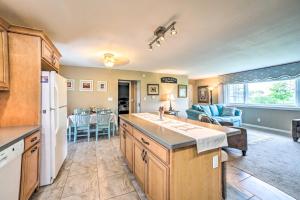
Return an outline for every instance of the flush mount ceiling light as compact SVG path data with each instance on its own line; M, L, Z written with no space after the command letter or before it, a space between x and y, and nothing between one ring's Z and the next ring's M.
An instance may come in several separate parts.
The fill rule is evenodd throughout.
M113 54L109 53L105 53L107 54L104 54L104 60L103 58L104 64L107 68L108 67L113 67L115 63L115 59Z
M170 31L170 35L172 35L172 36L177 34L177 32L175 28L176 21L175 21L170 24L170 25L166 27L162 26L159 26L154 32L154 39L148 44L149 46L149 50L153 51L153 46L155 43L157 47L161 46L161 42L165 40L165 34L169 31Z

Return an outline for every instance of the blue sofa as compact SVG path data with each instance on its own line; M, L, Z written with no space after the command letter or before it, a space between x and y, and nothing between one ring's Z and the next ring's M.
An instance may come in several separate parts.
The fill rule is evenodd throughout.
M199 120L199 115L206 115L216 120L221 124L232 123L233 126L240 127L242 122L242 110L236 109L238 108L227 107L221 104L206 105L202 105L196 104L191 106L193 107L187 110L186 111L187 115L189 119L198 120Z

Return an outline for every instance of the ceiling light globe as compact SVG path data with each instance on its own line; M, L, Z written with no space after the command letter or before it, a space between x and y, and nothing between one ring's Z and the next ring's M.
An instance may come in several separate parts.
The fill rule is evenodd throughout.
M160 36L159 40L160 38L160 41L164 41L165 39L165 37L164 36Z
M177 33L176 29L174 28L176 27L172 27L171 29L171 33L170 31L171 35L176 35Z

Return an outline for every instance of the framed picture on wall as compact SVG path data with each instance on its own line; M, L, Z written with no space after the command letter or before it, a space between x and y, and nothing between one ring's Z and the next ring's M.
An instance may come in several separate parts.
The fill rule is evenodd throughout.
M97 91L102 92L107 92L107 81L97 81Z
M187 85L178 85L178 98L187 98Z
M93 91L93 80L80 80L80 84L79 89L81 91Z
M198 89L198 103L209 103L209 91L208 86L199 86Z
M67 79L67 90L69 90L74 91L75 87L74 88L75 80L73 79Z
M159 84L147 84L147 95L159 95Z

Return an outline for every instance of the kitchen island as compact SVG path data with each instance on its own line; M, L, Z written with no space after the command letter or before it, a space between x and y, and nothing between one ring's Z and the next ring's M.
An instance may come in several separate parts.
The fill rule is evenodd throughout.
M217 146L208 150L199 153L199 147L196 140L171 128L166 128L165 124L160 124L144 118L136 114L131 114L127 115L120 115L120 148L128 164L129 169L132 171L148 199L155 200L217 200L221 199L221 147ZM190 124L193 126L204 127L198 134L208 134L200 132L206 131L215 130L220 134L235 133L239 133L239 130L207 124L195 121L172 116L168 116L167 119L177 120L178 123Z

